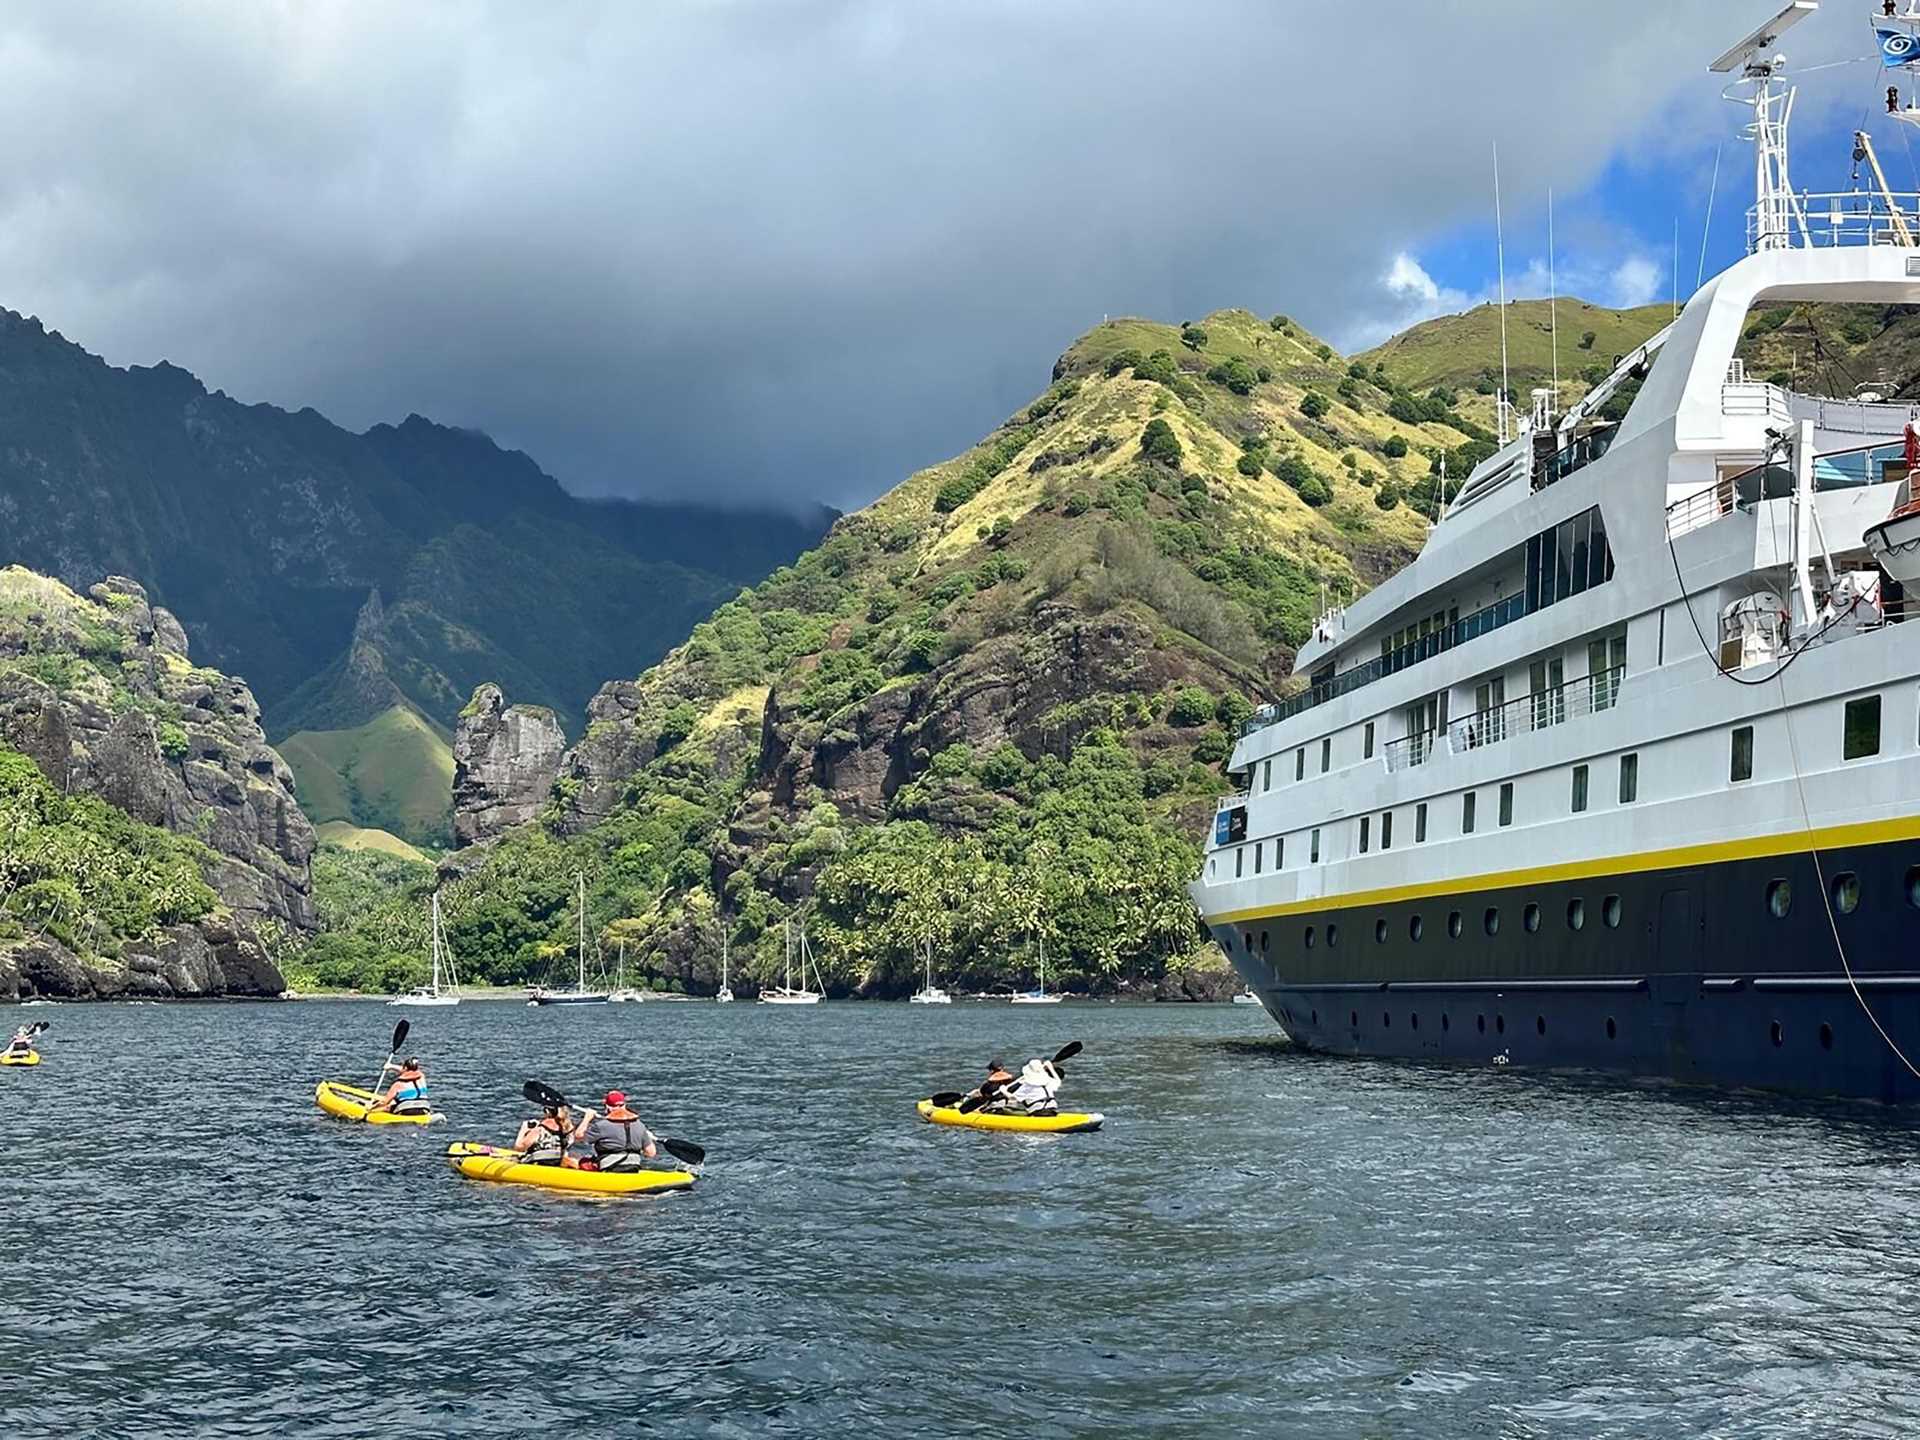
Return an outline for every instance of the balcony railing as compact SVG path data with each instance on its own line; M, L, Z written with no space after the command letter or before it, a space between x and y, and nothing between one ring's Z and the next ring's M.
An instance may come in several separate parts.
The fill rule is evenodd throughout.
M1536 490L1551 486L1604 456L1618 434L1618 426L1611 425L1590 431L1558 450L1535 470L1533 484Z
M1884 201L1870 192L1853 191L1845 192L1802 192L1797 198L1805 220L1807 245L1818 247L1903 244L1903 237ZM1893 192L1891 197L1909 234L1920 233L1920 195L1913 192ZM1762 218L1761 208L1755 205L1747 210L1747 247L1750 254L1758 247ZM1797 226L1788 224L1789 242L1798 248L1801 242Z
M1451 723L1448 733L1450 747L1455 753L1479 749L1613 707L1617 705L1624 667L1614 667L1480 710Z
M1423 764L1434 755L1440 737L1438 731L1418 731L1384 746L1385 761L1389 772L1397 772Z

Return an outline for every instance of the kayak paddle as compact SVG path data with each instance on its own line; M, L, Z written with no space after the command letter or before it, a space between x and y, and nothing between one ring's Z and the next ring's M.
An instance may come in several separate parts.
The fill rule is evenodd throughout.
M930 1097L930 1103L939 1108L950 1108L960 1103L965 1097L962 1092L938 1092Z
M391 1035L390 1052L373 1089L374 1099L366 1106L369 1114L379 1102L380 1091L388 1072L393 1069L395 1057L405 1043L410 1027L410 1020L402 1019L396 1025Z
M982 1107L1005 1087L1004 1082L981 1086L980 1093L967 1096L959 1101L957 1108L960 1114L968 1114ZM1074 1057L1084 1049L1082 1042L1073 1041L1057 1051L1051 1062L1052 1066L1063 1075L1061 1068L1065 1061ZM942 1097L936 1095L933 1099L937 1105Z
M654 1139L658 1147L689 1165L701 1165L707 1155L704 1148L691 1142L655 1135ZM569 1103L561 1093L537 1080L528 1079L523 1086L523 1094L528 1100L541 1105L569 1108Z

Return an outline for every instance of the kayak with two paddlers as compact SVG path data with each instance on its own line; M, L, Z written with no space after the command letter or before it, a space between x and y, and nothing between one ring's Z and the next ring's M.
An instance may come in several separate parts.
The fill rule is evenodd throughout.
M541 1114L524 1122L510 1147L456 1141L446 1152L454 1168L467 1177L554 1189L608 1194L637 1193L689 1188L695 1179L694 1172L656 1165L662 1153L696 1167L706 1158L703 1147L654 1134L631 1108L623 1090L607 1091L604 1111L572 1104L558 1091L538 1080L528 1080L522 1089L526 1099L541 1107ZM588 1147L592 1153L578 1157L571 1151L576 1144Z
M1064 1081L1064 1063L1084 1049L1080 1042L1070 1042L1050 1059L1037 1057L1025 1062L1017 1076L998 1060L991 1062L986 1078L971 1093L943 1092L917 1103L917 1112L931 1123L979 1129L1033 1133L1067 1133L1096 1130L1104 1123L1104 1116L1096 1112L1073 1112L1060 1110L1057 1096Z

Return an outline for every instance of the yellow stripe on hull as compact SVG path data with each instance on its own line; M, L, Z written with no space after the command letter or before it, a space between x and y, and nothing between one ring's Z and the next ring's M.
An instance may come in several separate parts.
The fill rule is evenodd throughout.
M316 1088L315 1100L320 1109L339 1118L378 1125L423 1125L444 1121L444 1115L436 1111L421 1115L399 1114L386 1111L372 1111L371 1107L380 1098L373 1092L333 1082L322 1081Z
M935 1106L930 1099L917 1102L917 1112L923 1119L935 1124L987 1130L1032 1133L1070 1133L1096 1130L1105 1122L1102 1114L1090 1112L1064 1112L1050 1116L998 1113L978 1111L963 1114L956 1108Z
M1205 923L1231 925L1304 913L1319 913L1474 892L1641 873L1723 861L1824 851L1920 838L1920 815L1896 819L1715 842L1508 871L1481 874L1372 890L1323 896L1202 916Z

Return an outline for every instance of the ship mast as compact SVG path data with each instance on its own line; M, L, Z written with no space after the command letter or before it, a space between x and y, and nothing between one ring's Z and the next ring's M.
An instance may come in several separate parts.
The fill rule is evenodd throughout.
M1725 98L1750 107L1754 115L1743 132L1754 143L1756 199L1751 247L1756 251L1793 247L1796 233L1802 246L1810 244L1804 214L1789 181L1787 135L1796 90L1779 79L1787 57L1770 51L1780 34L1818 9L1818 0L1792 0L1778 14L1721 55L1710 67L1711 73L1739 73L1741 77L1727 86Z

